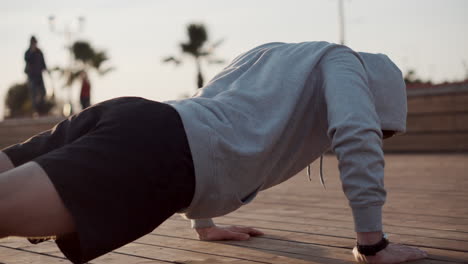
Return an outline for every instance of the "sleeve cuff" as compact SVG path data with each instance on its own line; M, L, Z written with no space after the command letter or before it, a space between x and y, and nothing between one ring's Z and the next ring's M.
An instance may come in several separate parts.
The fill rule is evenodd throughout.
M210 218L206 218L208 219L192 219L191 222L191 227L195 229L198 228L206 228L210 227L215 226L215 225L212 219Z
M355 232L370 232L381 231L383 230L382 219L382 206L371 206L367 207L360 207L352 208L352 210L355 226Z

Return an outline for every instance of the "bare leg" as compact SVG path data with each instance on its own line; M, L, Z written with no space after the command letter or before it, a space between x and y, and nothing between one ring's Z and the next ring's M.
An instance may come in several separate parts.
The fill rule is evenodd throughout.
M8 156L4 153L0 151L0 173L2 173L9 170L14 168L14 167Z
M43 169L36 162L28 162L28 163L7 171L0 174L0 238L10 236L35 237L54 236L58 236L73 232L75 228L71 215L64 205L55 188Z

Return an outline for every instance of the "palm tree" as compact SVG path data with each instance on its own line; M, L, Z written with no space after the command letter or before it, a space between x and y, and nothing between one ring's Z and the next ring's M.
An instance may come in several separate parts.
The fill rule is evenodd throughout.
M65 79L65 87L67 87L71 90L72 84L76 81L83 71L87 71L91 69L95 70L100 76L106 74L114 69L113 67L102 68L104 63L109 60L109 59L105 52L106 51L98 51L93 48L89 42L83 41L76 41L71 45L70 50L72 55L74 59L71 66L66 68L56 67L54 70L60 71ZM64 111L66 115L72 114L73 111L71 107L71 94L69 94L69 102L67 105L68 110Z
M224 63L224 60L215 58L212 57L215 48L217 48L223 41L222 39L212 44L207 48L208 35L204 25L202 24L189 24L187 27L187 33L189 38L188 42L180 43L180 45L182 52L191 56L195 59L196 66L197 72L197 87L199 88L203 87L204 83L204 79L202 74L201 65L201 60L205 58L208 64L220 64ZM181 64L182 60L174 56L170 56L163 59L163 62L173 62L177 65Z
M69 75L68 73L67 85L71 85L80 75L81 71L87 71L90 69L94 69L101 76L106 74L114 69L113 67L108 67L103 70L103 63L109 59L104 51L98 51L93 48L88 42L84 41L77 41L71 46L72 53L75 59L75 64L73 69L71 69Z

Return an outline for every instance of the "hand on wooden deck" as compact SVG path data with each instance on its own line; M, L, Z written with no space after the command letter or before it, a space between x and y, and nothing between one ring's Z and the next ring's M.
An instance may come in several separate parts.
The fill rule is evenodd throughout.
M389 244L386 248L379 252L374 256L366 256L359 253L356 247L354 247L353 252L355 258L358 263L379 264L393 264L422 259L428 257L426 252L414 247L411 247L399 244Z
M264 234L264 233L256 229L250 227L230 226L226 227L212 226L214 227L202 228L197 228L196 230L198 234L200 240L205 241L233 240L240 241L244 240L248 240L252 236L259 236Z

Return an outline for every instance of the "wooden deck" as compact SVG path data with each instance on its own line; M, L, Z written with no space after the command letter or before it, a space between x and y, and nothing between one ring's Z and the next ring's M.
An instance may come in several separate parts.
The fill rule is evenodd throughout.
M220 225L249 225L263 230L266 235L243 242L204 242L198 241L188 222L179 216L174 216L152 233L111 253L90 262L111 264L132 263L184 263L188 264L211 263L233 263L237 264L272 263L283 264L326 263L334 264L352 262L351 249L355 243L351 213L340 187L336 159L332 156L326 156L324 162L327 191L323 190L316 176L318 171L317 163L312 166L312 182L302 173L288 182L260 194L254 202L227 216L215 220ZM388 200L384 210L384 224L391 241L417 246L429 252L429 258L415 263L468 263L468 154L451 154L441 155L429 154L427 155L387 155L386 172L386 184L388 192ZM20 238L8 238L0 241L0 264L45 263L69 263L64 257L52 241L33 246Z

